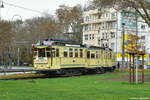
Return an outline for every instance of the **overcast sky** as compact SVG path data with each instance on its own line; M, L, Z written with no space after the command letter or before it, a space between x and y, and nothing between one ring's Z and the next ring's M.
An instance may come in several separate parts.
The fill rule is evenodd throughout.
M58 5L64 4L69 6L73 6L77 4L81 4L83 5L87 4L89 0L3 0L3 2L4 2L20 6L27 8L28 8L42 12L45 11L49 11L49 13L54 14L56 9L60 6ZM1 14L0 14L2 18L2 19L11 20L19 19L20 18L19 16L21 16L23 20L29 18L35 17L36 16L40 16L41 14L34 12L22 9L8 5L4 3L4 8L1 8L0 11L1 9ZM16 16L13 18L14 15L20 15L18 16Z

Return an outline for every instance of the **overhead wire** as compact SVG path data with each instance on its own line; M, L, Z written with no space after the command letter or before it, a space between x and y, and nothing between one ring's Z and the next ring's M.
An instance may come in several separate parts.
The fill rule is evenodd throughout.
M26 10L34 12L41 14L43 14L43 12L35 10L28 8L17 5L11 3L3 2L4 4L15 7Z

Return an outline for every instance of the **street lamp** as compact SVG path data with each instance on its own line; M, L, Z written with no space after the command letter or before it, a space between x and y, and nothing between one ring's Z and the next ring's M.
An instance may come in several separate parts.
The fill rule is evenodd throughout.
M16 21L20 21L21 25L22 23L22 17L18 14L16 14L12 16L11 21L13 21L15 17L18 17L20 19Z
M3 0L2 2L1 0L1 4L0 8L4 8Z

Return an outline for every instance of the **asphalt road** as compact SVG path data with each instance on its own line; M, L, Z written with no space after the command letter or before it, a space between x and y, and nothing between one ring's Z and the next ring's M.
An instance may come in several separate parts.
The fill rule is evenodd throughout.
M0 70L4 70L4 68L7 69L25 69L23 70L29 69L30 70L31 69L32 71L33 67L17 67L13 66L9 67L0 66ZM10 73L0 73L0 75L9 75L16 74L25 73L23 72L12 72ZM30 72L25 72L28 73L32 73Z

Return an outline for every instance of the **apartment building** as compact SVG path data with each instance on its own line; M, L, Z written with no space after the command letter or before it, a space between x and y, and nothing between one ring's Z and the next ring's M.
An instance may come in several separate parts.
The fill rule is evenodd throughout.
M121 61L122 43L122 34L124 30L125 35L131 34L135 35L137 32L140 39L140 43L142 44L142 48L145 49L148 54L150 53L150 35L147 33L150 33L150 29L146 23L141 19L143 18L138 17L133 13L128 13L124 11L118 11L112 8L108 9L106 9L102 11L99 11L98 9L86 11L83 14L83 20L84 20L82 24L83 26L83 44L98 46L103 47L108 47L112 49L113 51L117 53L117 60L120 61ZM122 23L124 23L124 29ZM126 45L126 40L125 43ZM137 21L136 19L137 17ZM136 28L137 27L139 28ZM139 30L136 30L137 29Z

